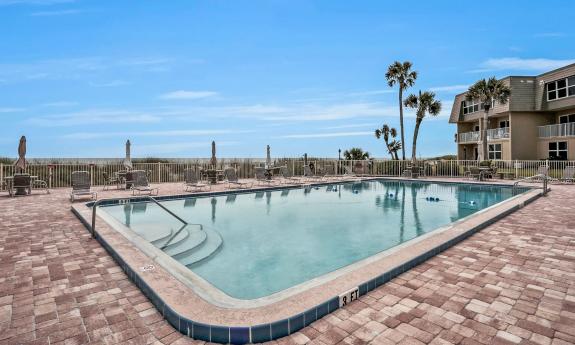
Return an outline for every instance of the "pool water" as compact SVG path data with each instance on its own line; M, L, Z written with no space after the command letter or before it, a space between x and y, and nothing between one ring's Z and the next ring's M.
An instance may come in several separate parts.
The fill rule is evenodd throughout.
M166 207L190 224L185 225L153 203L136 203L121 205L103 206L103 210L228 295L238 299L253 299L267 296L341 268L449 224L525 191L504 186L376 180L324 186L187 198L160 202Z

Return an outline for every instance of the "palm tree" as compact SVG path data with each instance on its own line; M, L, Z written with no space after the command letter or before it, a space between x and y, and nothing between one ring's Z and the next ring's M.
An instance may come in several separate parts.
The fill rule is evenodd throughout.
M436 116L440 113L441 109L441 102L435 99L435 94L432 92L423 92L419 91L419 96L411 94L407 97L404 103L405 106L416 110L416 122L414 130L412 150L412 162L415 163L416 159L416 148L419 129L422 122L426 115Z
M375 135L377 139L383 138L388 152L391 156L391 158L396 160L398 159L397 155L397 151L401 148L401 144L395 140L392 141L393 145L392 147L389 141L390 137L395 138L397 135L397 131L395 128L391 128L386 124L384 124L381 129L375 129ZM398 146L399 144L399 148L397 148Z
M389 66L385 76L389 86L392 87L397 83L399 87L399 99L400 121L401 139L401 143L405 143L403 116L403 91L414 85L417 75L417 71L411 71L412 63L408 61L402 62L396 61ZM405 160L405 150L402 148L402 159Z
M389 144L389 152L394 155L394 159L397 160L399 160L397 152L402 149L402 145L400 141L393 139Z
M485 160L488 158L487 139L488 114L496 101L502 104L506 104L511 93L511 89L500 80L498 80L494 77L492 77L487 80L483 79L478 81L467 90L466 101L480 101L484 111L483 122L483 126L481 135L482 141L482 147L480 160Z
M364 152L361 148L355 148L355 147L348 150L344 151L344 156L346 160L363 160L368 159L370 155L369 154L368 152Z

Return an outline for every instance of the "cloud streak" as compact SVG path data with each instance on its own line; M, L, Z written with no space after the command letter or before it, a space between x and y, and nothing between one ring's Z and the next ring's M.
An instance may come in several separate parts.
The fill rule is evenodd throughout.
M324 133L312 133L296 134L292 134L280 136L280 138L290 139L305 138L334 138L341 137L360 136L364 136L373 134L373 131L357 131L353 132L346 132Z
M177 91L169 92L162 95L161 94L159 98L166 100L192 100L203 99L218 96L218 93L213 91L193 91L179 90Z
M244 133L248 131L224 129L204 129L200 130L174 130L152 131L137 131L115 132L82 132L63 135L61 138L66 139L77 139L86 140L110 137L125 137L129 138L136 137L177 137L198 136L217 135L233 133Z
M575 59L552 59L540 58L526 59L514 57L508 57L504 58L491 58L481 63L478 69L469 72L477 73L493 71L512 70L535 71L543 71L556 69L570 64L575 63Z

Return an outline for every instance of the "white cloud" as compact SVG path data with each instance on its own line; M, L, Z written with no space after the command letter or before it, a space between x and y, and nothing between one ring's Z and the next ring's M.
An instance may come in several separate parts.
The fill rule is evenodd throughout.
M532 35L536 38L555 38L568 36L565 33L561 32L546 32L544 33L539 33Z
M0 107L0 113L9 113L22 112L26 110L23 108L10 108L6 107L4 108Z
M170 137L199 136L214 135L234 133L243 133L248 132L240 130L220 129L215 130L211 129L203 129L201 130L175 130L153 131L137 131L115 132L82 132L63 135L61 138L68 139L84 139L84 140L109 137L125 137L129 138L138 137Z
M352 124L340 125L324 127L322 128L328 130L333 129L337 129L354 128L369 127L373 127L377 126L377 123L360 123L356 124Z
M105 82L90 82L89 85L93 87L104 87L102 88L109 87L117 87L126 85L130 85L132 83L122 80L111 80L113 81Z
M0 0L0 6L15 5L54 5L58 4L71 3L75 2L75 0Z
M436 87L432 87L431 86L430 91L436 92L457 93L462 92L467 90L469 86L467 85L461 84L457 84L459 85L442 86Z
M179 153L191 150L198 149L205 149L206 155L207 157L211 146L211 141L206 141L204 142L190 142L168 143L155 144L141 145L133 145L132 148L133 154L136 156L146 156L162 154L170 154ZM232 141L224 141L220 142L216 142L218 147L227 146L231 146L238 145L240 142Z
M360 136L371 135L374 133L371 131L358 131L356 132L347 132L325 133L315 133L297 134L293 134L280 136L280 138L324 138L335 137L339 137Z
M122 110L86 110L82 111L64 114L49 115L31 118L26 121L31 124L46 127L72 126L102 124L133 123L153 123L161 121L161 117L141 112L137 112Z
M194 91L178 90L161 95L160 98L170 100L189 100L202 99L217 96L218 94L217 92L209 91Z
M78 14L86 12L85 10L73 9L70 9L66 10L46 11L33 12L29 16L40 17L63 16L68 15Z
M505 58L495 58L489 59L480 64L480 68L470 72L486 72L490 71L513 70L538 71L543 71L556 69L570 64L575 63L575 59L566 59L562 60L558 59L549 59L543 58L525 59L514 57L509 57Z
M55 101L57 102L53 102L42 104L42 106L47 107L67 107L74 106L78 104L77 102L67 101Z

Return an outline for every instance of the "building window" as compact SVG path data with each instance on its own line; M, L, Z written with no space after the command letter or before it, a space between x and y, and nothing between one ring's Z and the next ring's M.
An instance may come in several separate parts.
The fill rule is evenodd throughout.
M480 103L477 102L473 100L474 101L469 101L465 100L467 101L462 101L462 110L464 115L467 114L479 111Z
M571 114L569 115L565 115L559 116L559 123L561 124L570 123L574 123L575 121L575 114Z
M509 120L503 120L499 122L499 128L505 128L509 127Z
M566 78L561 79L547 83L547 100L549 101L564 98L570 96L575 96L575 76L571 76Z
M489 144L488 147L488 151L489 159L491 160L502 159L502 145L500 144Z
M567 143L566 141L562 141L560 142L550 142L548 143L549 151L549 159L567 160Z

